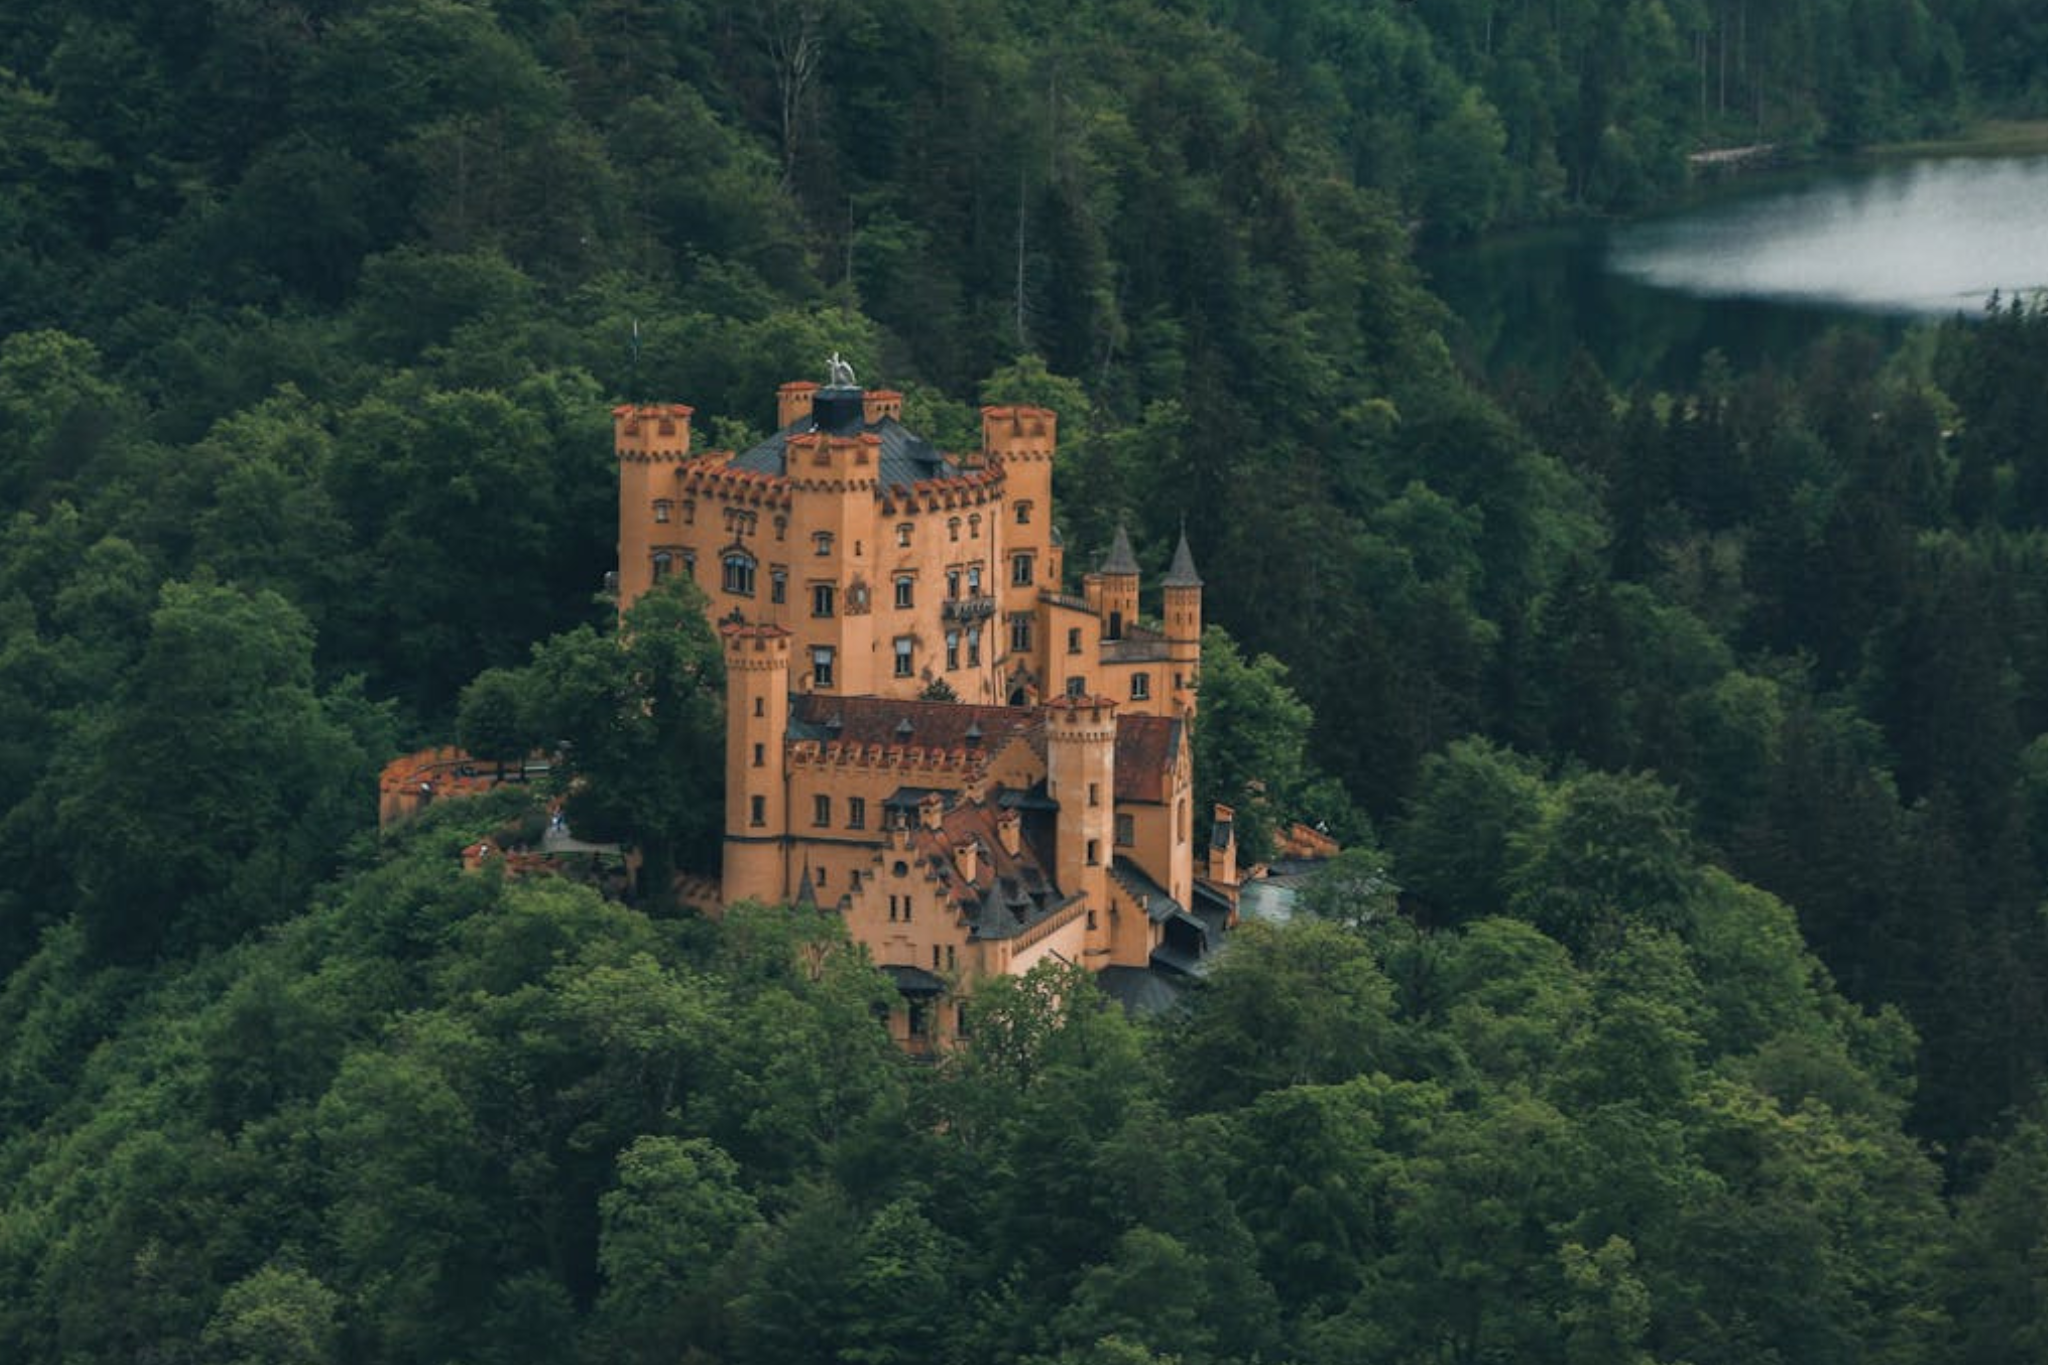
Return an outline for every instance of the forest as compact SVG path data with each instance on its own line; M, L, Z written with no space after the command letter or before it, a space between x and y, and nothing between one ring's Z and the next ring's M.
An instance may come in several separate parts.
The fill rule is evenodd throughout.
M1764 142L1807 156L2048 112L2048 12L2032 0L896 0L54 0L0 11L0 1359L28 1362L885 1362L1973 1365L2048 1359L2048 915L2048 308L2019 299L1879 345L1848 333L1753 372L1710 359L1686 385L1621 393L1583 356L1559 384L1461 373L1412 252L1513 225L1639 209L1682 191L1693 152ZM889 989L828 915L744 906L715 923L574 880L462 875L457 849L540 818L517 790L377 834L374 775L392 753L459 734L483 752L535 731L573 740L577 823L688 867L715 824L716 650L686 592L652 594L623 633L601 591L613 551L612 404L688 401L714 447L765 432L775 389L837 351L905 396L910 426L968 447L980 401L1039 401L1062 412L1058 516L1076 566L1125 523L1153 566L1184 522L1208 583L1199 780L1241 810L1253 851L1280 818L1323 820L1347 843L1288 925L1247 925L1181 1012L1130 1020L1080 978L1049 971L978 993L967 1046L935 1066L900 1057L870 1020Z

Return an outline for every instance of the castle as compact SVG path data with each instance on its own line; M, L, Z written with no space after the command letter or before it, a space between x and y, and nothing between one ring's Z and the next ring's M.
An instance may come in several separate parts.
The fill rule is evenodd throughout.
M1078 596L1063 591L1063 549L1050 504L1057 415L1036 407L985 407L980 451L948 456L902 426L900 394L857 387L835 357L833 384L789 383L779 390L778 432L747 451L692 454L688 406L624 405L613 412L619 473L619 610L671 574L690 575L703 590L723 639L727 669L726 802L720 899L832 905L903 995L891 1029L913 1051L942 1045L961 1028L959 1001L974 980L1058 958L1098 971L1105 986L1135 1005L1159 1002L1213 945L1235 915L1237 873L1226 808L1196 871L1191 740L1200 656L1202 586L1184 535L1164 576L1160 625L1140 620L1140 568L1123 531Z

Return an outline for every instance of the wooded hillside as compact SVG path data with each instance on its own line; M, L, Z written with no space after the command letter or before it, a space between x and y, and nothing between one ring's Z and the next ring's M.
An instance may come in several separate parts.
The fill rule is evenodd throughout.
M1755 374L1713 363L1677 392L1619 394L1586 362L1555 391L1459 374L1409 251L1513 222L1632 208L1676 190L1691 150L1754 140L1819 150L2043 109L2048 24L2023 0L1475 0L1294 4L543 0L53 0L0 12L0 971L0 1355L10 1360L676 1361L2008 1361L2038 1355L2048 1003L2048 313L2016 305L1916 334L1895 355L1848 336ZM1071 980L990 991L965 1056L918 1070L865 1025L881 982L820 922L768 912L707 926L571 885L463 877L454 850L531 812L479 805L382 844L371 833L377 763L505 708L584 742L591 819L687 862L705 841L704 791L618 781L705 740L709 669L676 599L659 648L620 640L598 595L613 550L612 403L688 400L718 446L764 430L775 386L837 352L905 394L908 424L960 447L985 397L1061 410L1060 523L1079 565L1124 521L1154 566L1184 518L1209 587L1204 709L1242 719L1197 736L1206 797L1330 821L1354 848L1291 929L1247 931L1184 1016L1132 1025Z

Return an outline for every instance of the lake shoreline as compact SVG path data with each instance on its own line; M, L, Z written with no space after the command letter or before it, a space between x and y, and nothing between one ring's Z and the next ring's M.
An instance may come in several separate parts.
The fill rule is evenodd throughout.
M1956 157L1991 157L2048 154L2048 119L2007 120L1987 119L1973 123L1952 136L1871 145L1851 154L1853 158L1883 161Z

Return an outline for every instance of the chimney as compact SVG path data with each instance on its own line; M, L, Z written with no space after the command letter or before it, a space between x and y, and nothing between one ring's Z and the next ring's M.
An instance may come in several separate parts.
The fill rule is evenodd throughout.
M1238 884L1237 852L1234 837L1234 808L1217 802L1213 808L1211 837L1207 854L1207 878L1218 886L1233 887Z
M1021 818L1015 810L1005 810L999 816L997 822L998 839L1006 853L1013 858L1021 854Z
M806 381L794 381L780 386L778 393L778 430L785 429L797 422L811 416L814 397L819 388L817 383Z
M866 391L863 399L865 423L872 425L888 418L900 420L902 407L902 393L892 390L876 389Z

